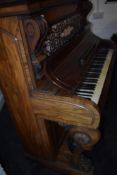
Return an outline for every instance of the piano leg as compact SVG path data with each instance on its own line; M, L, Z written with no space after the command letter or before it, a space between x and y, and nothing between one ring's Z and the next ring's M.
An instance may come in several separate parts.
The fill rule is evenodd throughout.
M82 173L80 174L85 174L85 173L89 175L92 174L93 169L93 165L91 160L86 156L85 151L90 151L97 142L99 141L100 137L100 132L97 130L88 129L84 128L74 127L69 129L68 134L66 138L67 143L69 148L72 153L72 156L70 162L70 166L74 168L75 169L79 170Z
M61 134L62 138L61 139L60 144L58 147L58 152L54 159L54 160L41 159L36 157L31 157L35 159L34 160L38 161L43 165L51 169L64 173L68 175L93 175L93 169L94 169L91 159L86 156L86 152L91 151L93 147L99 140L101 135L99 130L97 129L91 129L75 126L71 126L64 130L64 134L65 135ZM63 128L65 127L63 126L62 126Z

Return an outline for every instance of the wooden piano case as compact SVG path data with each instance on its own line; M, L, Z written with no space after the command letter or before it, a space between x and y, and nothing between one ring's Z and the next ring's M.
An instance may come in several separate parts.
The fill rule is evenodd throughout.
M12 118L21 137L26 151L30 155L37 160L52 168L60 170L69 174L92 174L92 169L84 165L83 170L80 166L80 154L85 150L90 150L98 141L100 137L100 133L98 129L100 121L100 111L98 106L89 100L76 96L72 94L73 89L70 91L60 87L56 86L56 82L51 82L45 72L46 59L50 59L54 57L55 66L60 63L56 62L56 57L63 58L64 58L64 54L70 54L70 50L75 46L76 48L76 43L80 43L83 37L86 38L90 36L90 42L86 43L84 46L95 40L91 34L91 37L89 31L87 35L87 30L89 30L89 25L86 20L87 15L91 9L92 5L88 0L70 0L58 1L48 0L41 1L28 1L28 3L24 1L8 1L0 2L0 84L8 107ZM97 37L95 42L95 46L94 50L96 50L100 39ZM81 53L79 51L79 46L77 46L78 54L82 55L83 50L80 45ZM58 32L62 39L59 41L57 38ZM54 44L49 47L48 42L54 42ZM82 80L79 75L79 82L83 81ZM69 82L70 81L66 81L68 86ZM77 39L73 36L77 35ZM87 69L87 65L83 68ZM63 67L60 69L63 71ZM77 145L75 147L73 143ZM75 79L73 83L74 86Z

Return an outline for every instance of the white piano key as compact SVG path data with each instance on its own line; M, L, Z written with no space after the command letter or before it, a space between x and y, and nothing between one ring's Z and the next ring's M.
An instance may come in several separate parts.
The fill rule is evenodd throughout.
M88 82L84 81L82 85L96 85L96 83L90 82Z
M99 72L92 72L94 71L90 72L92 71L88 72L88 74L99 74Z
M85 77L85 80L97 80L97 78L91 77Z
M92 94L90 94L86 92L87 93L83 92L78 92L79 95L83 95L87 96L92 97Z
M78 96L89 99L91 99L91 97L84 95L79 95L78 93Z
M93 92L91 93L95 92L93 90L85 89L79 89L78 92L83 92L81 91L89 92Z
M78 95L87 96L87 98L92 98L92 94L82 93L78 93Z

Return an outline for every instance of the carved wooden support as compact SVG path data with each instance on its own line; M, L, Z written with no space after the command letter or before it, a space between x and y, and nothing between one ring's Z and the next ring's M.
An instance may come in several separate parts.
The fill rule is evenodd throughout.
M32 58L33 61L34 57L33 59L34 55L36 58L36 55L40 52L42 52L42 44L48 32L48 26L47 22L44 17L44 15L40 15L40 16L35 17L31 16L33 17L28 16L30 17L25 17L23 18L24 28L27 38L27 39L29 46L29 50L31 54Z
M79 126L83 126L87 128L91 128L94 129L98 128L100 121L100 115L98 109L94 103L90 101L85 99L85 101L83 98L74 96L69 97L55 96L52 95L50 96L46 94L43 94L36 92L33 91L31 99L31 103L34 111L34 114L38 116L39 118L43 118L51 121L60 122L67 124L69 124Z
M86 156L85 151L89 151L92 150L93 146L98 142L100 138L100 134L99 130L95 130L83 128L77 127L72 127L68 129L68 134L67 132L66 140L68 144L69 148L70 149L72 153L72 157L70 161L71 166L72 166L77 169L78 169L83 172L87 173L92 171L93 169L93 165L91 159Z
M24 51L23 48L23 43L21 39L21 35L19 26L18 19L17 17L10 17L12 18L8 18L0 19L0 63L1 61L0 68L0 85L4 94L5 99L10 111L12 115L13 120L25 144L25 146L30 153L37 156L38 155L44 157L48 159L52 157L53 155L54 148L50 142L49 135L46 126L45 121L42 119L38 120L38 124L34 115L30 101L30 88L27 81L28 77L25 68L28 67L26 60L26 56ZM39 132L39 128L41 128L42 126L43 125L43 133ZM47 139L43 140L43 135Z

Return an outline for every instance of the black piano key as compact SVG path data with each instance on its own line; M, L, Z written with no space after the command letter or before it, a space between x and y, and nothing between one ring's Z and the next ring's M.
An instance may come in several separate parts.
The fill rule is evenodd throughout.
M95 78L99 77L99 74L93 73L87 73L87 77L91 77Z
M92 64L91 68L97 68L101 69L102 67L102 65L95 65L97 64L93 65Z
M83 83L84 82L88 82L95 83L95 85L98 79L84 79Z
M90 100L94 92L98 79L101 73L101 71L105 62L106 56L108 52L108 49L102 49L102 47L96 55L91 65L88 70L80 87L76 90L76 94L85 98L88 98L88 96Z
M83 89L87 89L91 90L95 89L95 85L90 85L86 84L88 85L83 85L79 88Z
M100 71L97 71L95 70L96 71L92 70L94 71L90 70L89 69L88 74L100 74Z
M105 61L106 60L96 60L92 63L99 64L103 65Z

